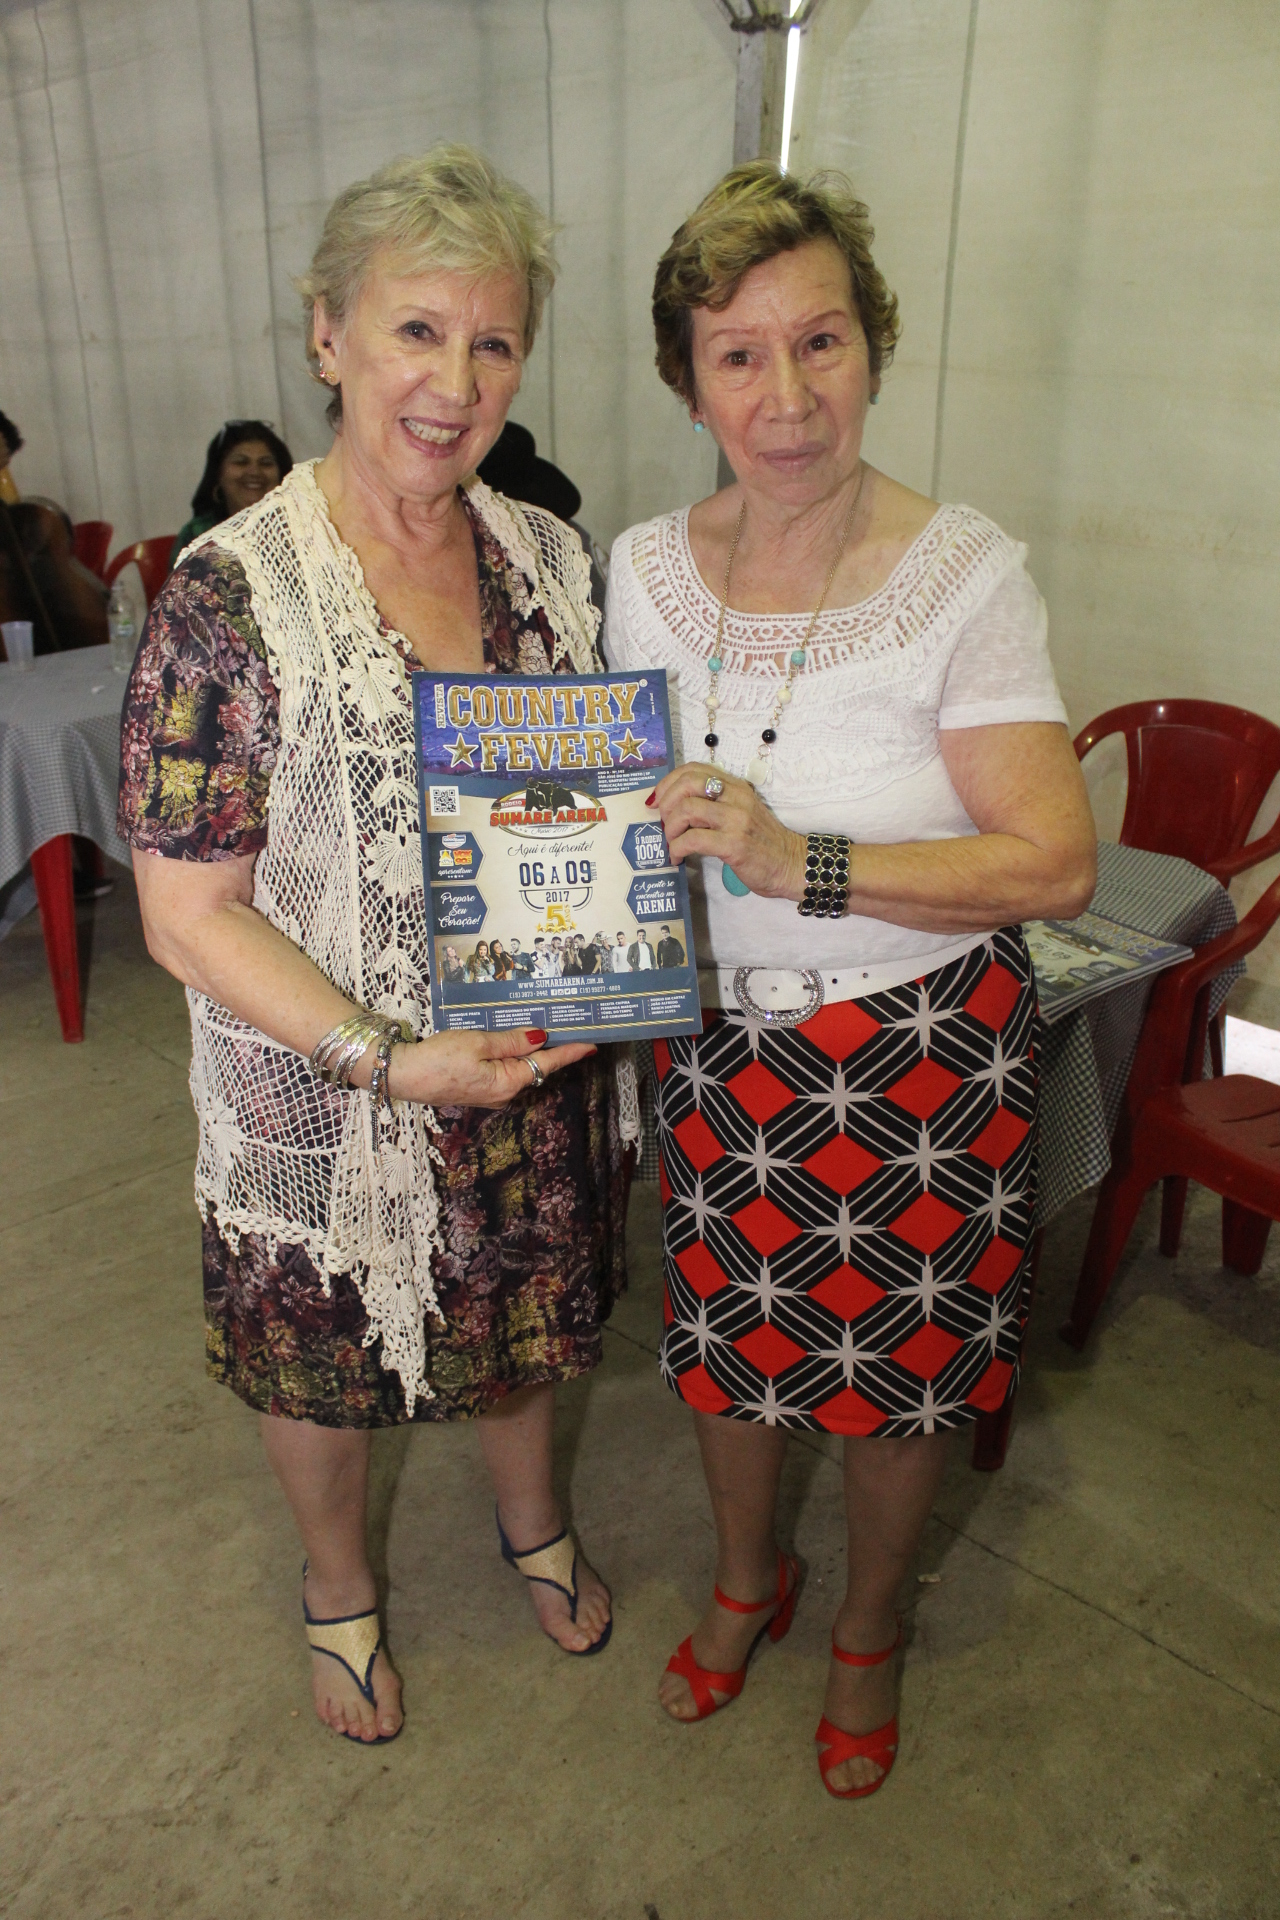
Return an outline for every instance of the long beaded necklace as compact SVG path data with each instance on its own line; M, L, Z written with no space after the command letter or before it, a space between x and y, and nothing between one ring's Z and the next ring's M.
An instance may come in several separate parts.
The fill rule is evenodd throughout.
M794 682L806 664L807 650L846 547L867 471L862 465L856 490L848 510L837 550L802 641L789 654L785 677L779 686L770 718L761 733L760 745L746 769L746 779L757 788L769 785L772 778L772 753L783 711L792 702ZM720 738L716 730L719 707L719 676L723 668L722 647L732 568L746 516L746 504L743 500L728 554L712 653L708 661L709 685L706 701L707 731L704 741L713 765ZM751 891L727 863L722 865L722 882L728 892L740 897Z

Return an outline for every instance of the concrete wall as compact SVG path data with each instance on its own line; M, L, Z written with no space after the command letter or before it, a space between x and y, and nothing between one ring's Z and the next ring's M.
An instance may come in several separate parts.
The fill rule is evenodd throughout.
M1280 10L1265 0L825 0L803 53L792 166L839 165L868 199L879 233L878 256L903 300L904 340L868 437L869 456L909 484L978 506L1031 545L1030 565L1049 602L1054 659L1074 724L1126 700L1163 695L1200 696L1242 705L1280 722L1280 247ZM1119 826L1124 780L1113 763L1090 765L1102 830ZM1244 904L1275 874L1272 867L1236 884ZM1280 986L1280 961L1263 952L1251 970ZM945 359L941 350L949 264L952 291Z
M653 374L646 299L654 261L674 226L730 160L735 47L707 0L168 0L48 0L37 9L20 1L0 10L0 402L28 438L16 471L23 490L57 496L76 516L112 519L118 543L178 527L200 472L204 443L225 417L260 414L279 423L298 456L327 444L321 396L303 369L293 276L305 266L332 194L393 155L454 138L479 144L557 214L563 275L515 411L582 487L585 520L605 542L628 522L709 488L715 456L694 438Z

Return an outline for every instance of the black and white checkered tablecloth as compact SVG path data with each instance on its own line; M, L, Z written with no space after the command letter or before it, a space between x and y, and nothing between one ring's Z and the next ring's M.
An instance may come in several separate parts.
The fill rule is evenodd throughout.
M1048 1223L1069 1201L1101 1180L1110 1167L1110 1145L1153 982L1149 978L1108 993L1044 1031L1038 1225ZM1234 905L1221 883L1188 862L1103 842L1099 844L1098 885L1091 908L1098 913L1169 942L1198 947L1230 930L1238 920ZM1218 978L1210 995L1211 1013L1216 1013L1245 967L1241 961Z
M1116 989L1043 1031L1040 1179L1036 1224L1044 1226L1071 1200L1097 1183L1109 1169L1111 1140L1132 1063L1152 983L1149 978L1130 987ZM1226 890L1208 874L1186 862L1104 842L1099 845L1098 884L1091 908L1100 914L1170 942L1197 947L1236 925L1236 910ZM655 1181L659 1175L650 1047L637 1047L643 1131L637 1178ZM1240 962L1216 981L1210 1007L1216 1012L1244 968Z
M109 647L103 646L38 657L30 671L22 672L0 662L0 887L20 871L35 849L57 835L73 833L93 840L107 855L127 866L132 856L115 831L119 758L120 710L127 680L112 670Z

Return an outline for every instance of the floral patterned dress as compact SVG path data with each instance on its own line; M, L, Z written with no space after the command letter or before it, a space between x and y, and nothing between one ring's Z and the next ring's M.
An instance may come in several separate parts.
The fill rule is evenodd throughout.
M519 1386L570 1379L601 1360L601 1325L625 1283L623 1154L612 1096L608 1048L496 1111L441 1107L440 1223L445 1251L436 1261L435 1284L446 1327L428 1327L430 1400L419 1399L413 1419L436 1420L477 1416ZM267 801L279 743L279 701L240 562L207 545L175 569L151 611L123 709L119 832L133 847L176 860L221 860L260 852L267 843ZM400 1424L408 1418L400 1376L383 1366L353 1274L332 1275L329 1289L305 1249L245 1234L234 1247L211 1220L202 1230L207 1370L258 1411L342 1428ZM462 495L476 544L486 667L497 673L526 672L531 643L541 642L549 667L553 639L540 608L526 618L514 612L509 559ZM405 651L410 672L421 664Z

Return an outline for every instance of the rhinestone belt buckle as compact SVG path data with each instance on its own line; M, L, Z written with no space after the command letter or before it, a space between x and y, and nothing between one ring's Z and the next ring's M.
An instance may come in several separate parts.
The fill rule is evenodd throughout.
M749 977L756 972L793 970L741 966L734 973L733 992L743 1014L768 1026L792 1028L810 1019L823 1005L825 993L821 972L810 969L796 969L808 993L808 1000L796 1009L769 1009L758 1004L751 995L748 985Z

